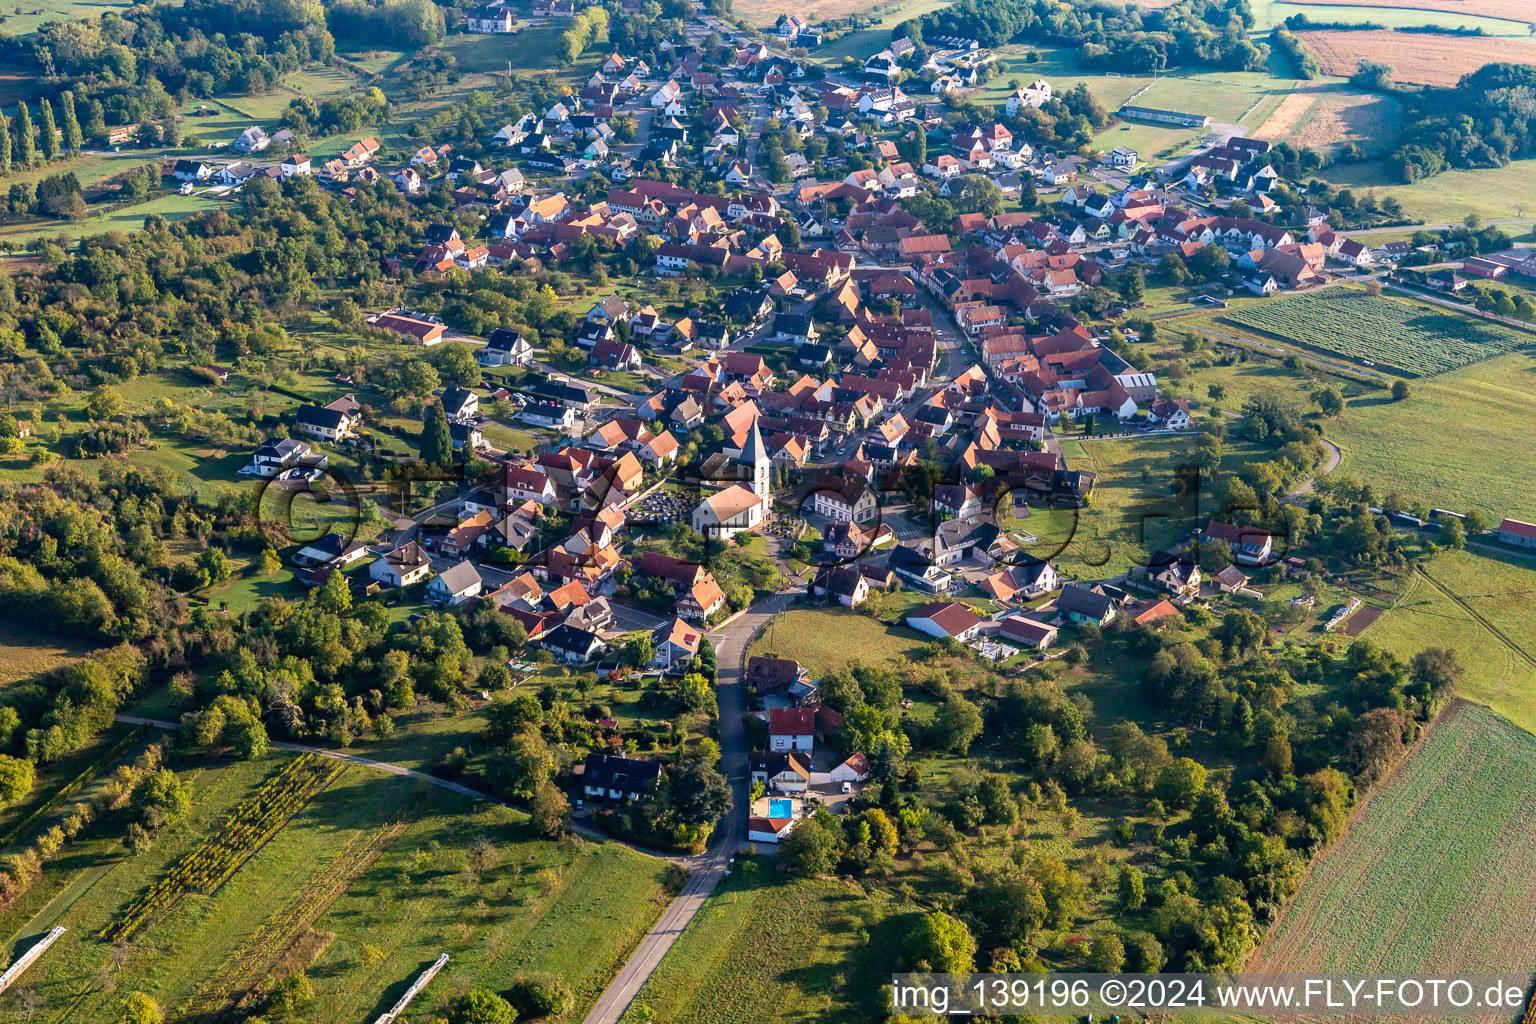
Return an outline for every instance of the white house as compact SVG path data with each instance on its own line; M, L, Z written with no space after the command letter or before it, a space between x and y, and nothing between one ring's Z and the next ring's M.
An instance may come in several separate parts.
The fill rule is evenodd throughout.
M862 782L867 780L871 773L871 767L867 756L861 752L855 752L844 761L833 768L829 774L830 779L833 783L856 782Z
M243 153L253 153L262 151L270 145L271 140L261 127L252 126L242 131L233 144L236 150Z
M773 751L799 751L812 752L814 744L815 724L815 710L808 708L773 708L768 711L769 737L769 749Z
M767 791L778 793L804 793L809 787L811 773L809 757L798 752L778 751L754 752L750 765L750 776L753 782L761 782Z
M976 635L983 621L967 606L958 602L940 601L925 605L906 616L907 626L939 639L951 638L963 643Z
M427 598L440 605L449 606L456 606L480 594L483 588L482 578L473 563L464 561L450 567L432 579L427 588Z
M655 654L649 667L669 671L677 671L691 662L698 652L702 635L700 628L678 616L673 621L657 630L654 635L656 642Z
M383 555L372 563L369 568L370 577L390 587L406 587L418 582L431 572L430 559L417 542L412 541Z
M486 344L478 353L478 361L485 366L509 365L523 367L531 365L533 357L533 347L519 332L505 328L496 328L491 332Z

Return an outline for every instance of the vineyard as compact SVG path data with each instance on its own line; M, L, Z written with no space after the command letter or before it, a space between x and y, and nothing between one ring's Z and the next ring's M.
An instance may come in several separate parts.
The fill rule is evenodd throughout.
M1530 343L1530 339L1512 330L1463 315L1357 291L1331 289L1256 305L1223 315L1223 319L1286 340L1360 361L1372 362L1422 376L1431 376L1507 353Z
M343 763L307 752L289 762L249 797L236 806L219 830L173 865L166 876L128 905L121 917L100 931L100 938L113 942L130 938L183 895L191 892L212 893L233 875L237 869L316 795L346 769Z

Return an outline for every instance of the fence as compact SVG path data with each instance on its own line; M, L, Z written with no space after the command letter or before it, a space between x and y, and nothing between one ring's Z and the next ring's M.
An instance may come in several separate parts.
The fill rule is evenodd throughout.
M448 954L444 953L429 967L423 971L391 1009L376 1019L375 1024L392 1024L449 960Z
M67 931L63 926L55 926L39 941L31 947L14 963L0 975L0 993L4 993L17 978L24 972L59 938Z

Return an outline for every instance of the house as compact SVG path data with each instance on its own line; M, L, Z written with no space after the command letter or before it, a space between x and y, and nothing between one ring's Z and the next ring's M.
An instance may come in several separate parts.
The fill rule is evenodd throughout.
M267 478L277 477L286 471L302 465L309 465L323 469L327 461L325 456L316 457L308 444L302 441L286 438L281 440L265 443L254 452L250 462L239 470L239 474Z
M1023 601L1051 592L1060 586L1059 576L1049 561L1032 561L1026 564L1015 565L985 578L979 586L997 601Z
M875 518L879 512L877 496L864 479L854 476L847 477L826 473L818 480L814 491L801 503L802 511L811 511L833 523L863 523Z
M769 728L769 746L772 751L804 751L808 754L813 751L815 732L815 711L808 708L772 708L767 713Z
M750 763L750 777L753 782L761 782L767 791L777 793L804 793L809 788L811 769L809 757L796 751L765 751L752 753Z
M336 443L356 434L361 424L361 407L352 396L347 396L325 406L305 405L299 407L296 416L296 425L307 434L317 439Z
M1148 582L1152 585L1176 596L1196 598L1199 594L1202 575L1198 564L1187 556L1179 553L1163 551L1153 555L1145 571Z
M805 674L796 660L760 655L754 655L749 658L745 675L745 683L760 695L773 694L787 692L793 684L802 679Z
M201 161L181 159L176 161L173 165L172 173L176 180L186 182L198 182L206 180L214 175L214 170L212 166Z
M312 160L305 154L291 154L278 165L282 177L303 176L308 176L312 174Z
M514 32L515 20L511 10L500 3L494 3L471 9L466 15L466 32L474 34L507 34Z
M1000 638L1015 646L1028 649L1043 650L1057 642L1059 630L1048 624L1017 615L1005 618L999 625L998 634Z
M1240 564L1254 566L1264 565L1272 557L1273 537L1270 532L1258 527L1241 527L1212 519L1200 535L1201 544L1224 543L1229 546L1234 560Z
M243 153L253 153L260 152L268 147L271 143L271 138L259 127L253 126L243 130L233 143L234 150Z
M851 608L856 607L868 598L869 580L854 566L835 566L821 569L812 583L812 595L817 596L826 596L836 599L842 606Z
M1536 548L1536 524L1505 518L1498 528L1498 538L1501 543L1528 548Z
M1212 580L1215 584L1219 592L1228 594L1237 592L1246 588L1248 584L1248 578L1240 569L1233 565L1224 568L1213 575Z
M1114 167L1133 170L1140 164L1139 155L1136 150L1120 146L1113 148L1108 155L1107 162Z
M726 601L724 592L711 574L703 572L699 579L684 592L679 595L676 605L678 614L686 618L696 619L701 622L705 621L725 607Z
M1132 622L1139 626L1153 625L1166 619L1176 617L1180 614L1177 606L1167 599L1163 598L1141 607L1137 608L1131 618Z
M372 563L369 568L370 576L382 584L393 587L406 587L418 582L431 572L430 558L417 542L413 541L386 553Z
M474 564L468 561L461 561L445 570L433 578L427 586L426 595L429 600L443 606L457 606L480 594L483 588L483 581Z
M454 386L443 389L440 400L447 418L451 421L467 421L477 417L479 410L479 396L472 391Z
M634 801L642 799L660 777L661 767L660 763L601 753L589 753L582 767L581 776L582 791L587 798L603 800L621 800Z
M753 815L748 818L747 838L749 842L776 844L788 835L794 829L797 820L793 817L774 817Z
M829 772L829 780L834 783L858 783L866 781L871 775L871 765L867 756L862 752L855 752Z
M908 614L905 621L912 628L931 636L942 639L949 638L963 643L977 634L983 621L967 605L951 601L940 601L927 604Z
M1056 603L1057 612L1064 618L1075 623L1090 623L1102 627L1112 623L1117 613L1115 602L1101 586L1092 586L1076 583L1066 583Z
M515 505L529 500L545 506L556 504L557 492L553 481L544 473L531 467L508 467L504 472L503 483L507 505Z
M367 323L371 326L416 339L424 346L436 345L442 341L446 328L443 324L396 312L383 312L367 318Z
M550 427L562 430L568 429L574 424L575 414L572 408L560 403L535 401L526 405L517 417L530 425Z
M567 664L581 664L591 661L598 654L605 650L606 646L597 633L565 622L540 637L539 644L557 659Z
M341 568L352 564L366 555L369 547L364 542L353 540L342 534L333 531L318 539L305 545L293 556L295 561L304 565L329 565L335 568Z
M686 667L697 655L703 635L699 627L678 616L669 624L662 625L655 633L655 654L649 666L674 673Z
M1148 410L1149 421L1167 429L1179 430L1189 428L1192 422L1187 398L1164 398L1154 403Z
M506 328L496 328L491 332L486 344L478 353L478 360L482 366L492 366L507 365L521 367L531 366L533 359L533 347L519 332Z

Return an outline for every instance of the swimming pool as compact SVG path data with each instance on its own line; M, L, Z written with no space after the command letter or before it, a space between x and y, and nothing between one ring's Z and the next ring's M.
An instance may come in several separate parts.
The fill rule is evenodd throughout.
M793 817L793 801L789 799L769 799L769 817L785 819Z

